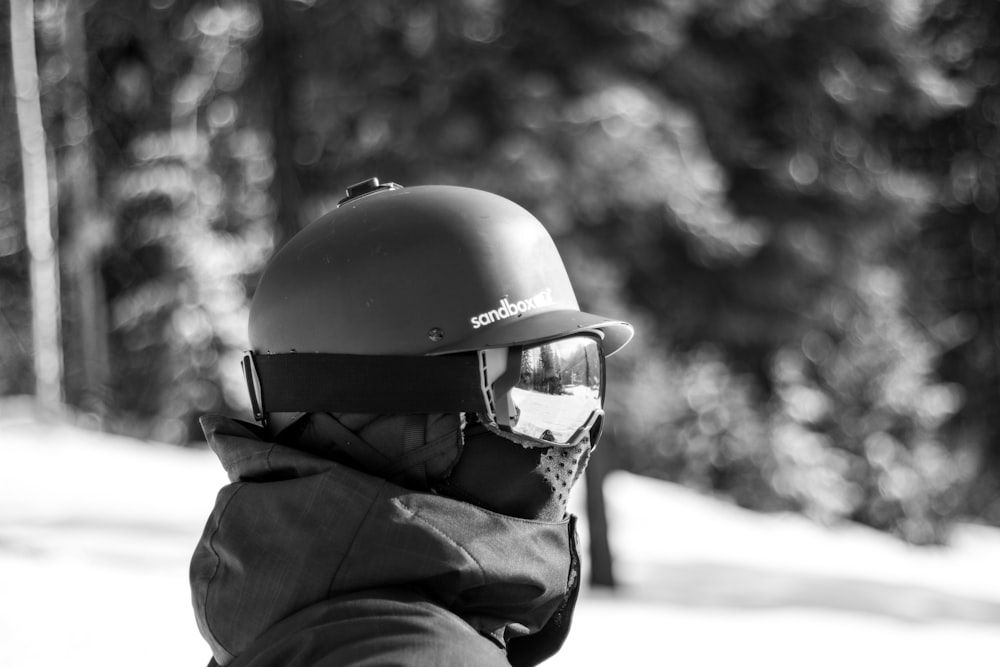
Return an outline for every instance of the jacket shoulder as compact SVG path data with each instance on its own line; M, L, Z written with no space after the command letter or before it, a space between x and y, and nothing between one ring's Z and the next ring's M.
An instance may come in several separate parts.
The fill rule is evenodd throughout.
M381 667L397 665L401 667L436 667L440 665L461 665L471 667L510 667L504 649L497 643L482 635L460 617L412 590L389 588L369 590L316 603L276 624L227 667Z

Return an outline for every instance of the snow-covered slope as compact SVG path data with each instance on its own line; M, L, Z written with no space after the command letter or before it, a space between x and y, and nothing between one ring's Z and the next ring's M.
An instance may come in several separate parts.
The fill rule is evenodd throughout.
M862 527L821 528L795 516L761 516L671 485L616 472L607 482L606 491L621 590L614 595L585 591L566 648L548 666L620 665L875 665L991 664L1000 652L1000 578L992 574L1000 558L1000 533L992 528L961 527L950 549L914 549ZM0 659L2 667L61 665L204 665L210 657L195 628L187 585L187 560L225 475L210 453L134 441L78 429L7 418L0 422Z
M1000 646L1000 579L995 572L1000 559L1000 530L977 526L958 526L949 548L917 548L862 526L822 527L795 515L764 516L654 480L617 473L606 481L611 539L617 556L616 571L624 586L615 596L589 594L565 648L549 665L699 665L837 666L904 665L908 667L995 664Z

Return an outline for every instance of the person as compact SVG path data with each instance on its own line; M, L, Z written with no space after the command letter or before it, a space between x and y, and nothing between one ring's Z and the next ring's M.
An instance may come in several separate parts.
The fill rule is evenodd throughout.
M581 474L602 429L606 357L621 349L633 335L631 324L581 311L554 242L534 215L507 199L478 189L435 185L405 187L372 179L350 187L338 206L293 236L266 265L249 308L249 350L242 361L256 424L215 415L203 416L202 429L232 482L221 489L190 563L191 590L197 623L213 654L210 665L239 667L385 665L535 665L556 653L567 635L580 582L574 518L567 510L568 493Z

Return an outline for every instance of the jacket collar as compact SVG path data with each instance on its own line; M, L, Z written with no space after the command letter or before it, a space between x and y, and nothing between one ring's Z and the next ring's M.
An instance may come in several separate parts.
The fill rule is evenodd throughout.
M210 445L222 463L232 483L221 490L191 565L192 594L199 626L219 662L224 665L279 619L325 599L361 590L397 586L415 588L462 617L482 633L501 641L532 634L563 613L577 586L573 521L547 522L524 520L490 512L471 504L432 494L414 492L327 459L263 440L263 431L254 425L212 415L201 420Z

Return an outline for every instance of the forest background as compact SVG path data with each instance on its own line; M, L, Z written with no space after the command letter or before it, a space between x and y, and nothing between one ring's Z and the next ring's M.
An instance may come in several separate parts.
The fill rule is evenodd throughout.
M247 306L263 264L276 247L342 197L345 186L372 176L406 185L452 183L491 190L523 204L547 225L566 261L583 308L633 321L639 334L610 364L609 427L591 474L615 467L684 484L761 511L794 510L825 523L856 520L919 544L944 542L955 519L1000 525L1000 267L997 212L1000 193L1000 5L990 0L416 0L9 0L0 9L0 171L0 396L29 395L98 429L198 447L197 418L206 411L250 416L238 358L246 347Z

